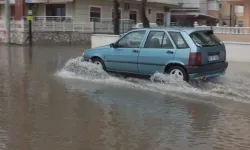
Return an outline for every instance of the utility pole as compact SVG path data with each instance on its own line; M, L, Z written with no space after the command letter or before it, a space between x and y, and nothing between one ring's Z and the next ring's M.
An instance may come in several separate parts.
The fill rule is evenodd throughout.
M119 14L119 10L120 2L119 4L118 0L113 0L113 6L114 12L114 16L113 21L114 19L113 23L114 21L114 35L119 35L120 33L120 18L118 17L121 17L117 14Z
M29 6L28 15L29 29L29 34L28 32L29 36L29 46L32 46L32 22L33 18L32 9L32 3L29 3L28 6Z
M10 4L9 0L5 0L5 26L6 32L7 36L6 34L7 38L6 36L7 42L6 40L7 44L10 44L10 33L11 29L10 24L11 17L10 16Z

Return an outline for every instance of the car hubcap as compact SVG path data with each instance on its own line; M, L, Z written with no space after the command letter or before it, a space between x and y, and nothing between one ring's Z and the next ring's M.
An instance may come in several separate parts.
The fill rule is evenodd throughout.
M184 76L182 72L178 69L174 69L170 72L170 76L174 77L176 80L183 80L184 78Z
M102 67L102 63L98 61L96 61L93 63L99 66Z

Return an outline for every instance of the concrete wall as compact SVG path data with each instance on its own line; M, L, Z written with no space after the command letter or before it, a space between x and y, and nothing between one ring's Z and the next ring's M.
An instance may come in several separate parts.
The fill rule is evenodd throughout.
M200 2L200 9L201 13L206 14L208 14L208 0L199 0Z
M117 35L99 34L95 34L91 36L91 48L102 46L110 44L114 42L119 39L119 36Z
M201 0L182 0L183 4L184 2L183 7L186 8L200 8L200 2ZM202 0L203 1L205 0Z
M226 1L222 1L220 2L221 4L220 13L220 17L221 21L220 19L220 24L222 25L224 21L228 26L230 23L230 4Z
M245 62L250 62L250 44L248 45L232 44L226 44L227 58L228 61Z
M215 10L208 10L208 15L218 18L220 17L219 12Z
M73 2L71 3L67 3L66 6L66 16L75 16L75 3Z
M89 10L91 6L101 7L101 18L112 18L113 1L106 1L104 4L103 0L94 0L96 1L88 0L83 0L85 1L80 0L76 0L75 3L75 16L80 19L85 21L89 21L90 19ZM158 5L148 4L147 11L147 15L150 22L156 22L156 13L164 13L164 6L162 5ZM135 11L137 11L137 22L141 22L140 20L139 7L140 7L139 3L130 3L130 10ZM121 14L121 18L124 19L129 19L129 17L130 11L124 11L124 5L122 2L120 5ZM148 14L148 9L151 9L151 14Z
M57 32L45 31L47 32L33 32L32 39L34 44L90 44L91 40L91 33L75 32L70 31L64 32L59 31ZM28 32L24 32L16 30L12 31L11 30L11 34L10 41L11 39L11 44L23 45L27 45L28 43ZM4 37L2 40L0 37L1 42L6 42Z
M214 0L210 1L212 0L206 2L208 2L208 10L219 11L219 2L216 0Z

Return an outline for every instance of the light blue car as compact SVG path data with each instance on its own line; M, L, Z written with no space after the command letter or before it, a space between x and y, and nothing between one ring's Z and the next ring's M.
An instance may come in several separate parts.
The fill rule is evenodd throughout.
M167 28L162 29L146 28L141 29L137 29L130 31L123 35L115 42L108 45L90 49L84 51L83 56L82 55L84 61L90 61L100 66L107 71L123 73L129 73L143 75L152 75L157 72L164 73L185 81L194 80L204 80L208 78L215 77L225 74L228 64L226 60L226 52L225 45L214 35L212 30L197 29L191 28L181 28L179 29L175 28L171 29Z

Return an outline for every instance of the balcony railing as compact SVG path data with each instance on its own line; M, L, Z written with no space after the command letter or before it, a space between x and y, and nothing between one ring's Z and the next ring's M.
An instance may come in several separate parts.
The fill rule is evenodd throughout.
M74 18L71 16L34 16L34 21L37 22L72 22L77 18ZM24 19L25 21L27 17L26 16L22 18Z
M70 31L74 32L75 31L79 32L94 33L113 33L113 29L114 27L113 23L113 19L109 18L103 19L97 22L84 22L74 19L76 18L70 17L65 17L65 21L62 21L62 17L45 17L37 16L39 17L34 17L34 21L32 23L32 28L33 32L52 31L64 31L62 32ZM16 30L24 32L28 32L28 21L24 19L25 20L19 21L11 20L11 30ZM131 20L127 19L121 19L120 24L120 32L123 33L127 31L131 28L134 23ZM5 30L5 27L4 20L0 20L0 30Z

